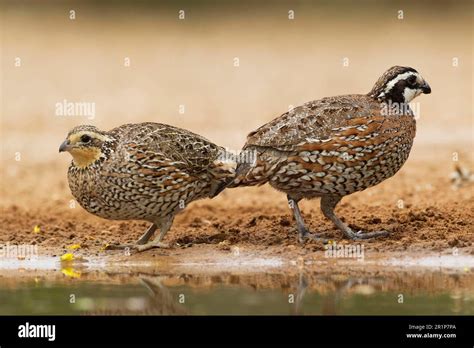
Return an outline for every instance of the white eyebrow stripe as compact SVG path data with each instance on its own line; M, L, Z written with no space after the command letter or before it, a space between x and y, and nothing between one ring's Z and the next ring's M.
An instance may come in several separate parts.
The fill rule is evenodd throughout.
M395 78L388 82L386 87L384 91L385 94L389 94L388 93L394 86L397 82L410 76L413 75L417 76L418 75L416 72L410 71L399 75Z

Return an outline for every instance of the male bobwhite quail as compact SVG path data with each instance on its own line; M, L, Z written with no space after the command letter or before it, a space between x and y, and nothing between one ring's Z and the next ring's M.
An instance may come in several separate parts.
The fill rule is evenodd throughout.
M143 234L136 244L112 246L116 248L130 247L141 251L164 245L161 241L171 226L174 216L192 201L202 198L215 196L218 186L232 179L235 173L235 166L221 160L224 149L198 135L179 128L157 123L125 124L107 132L90 125L81 125L71 130L58 151L68 151L73 158L68 171L68 179L71 192L81 206L89 212L103 218L118 220L144 220L152 223L151 227ZM158 227L162 233L151 242L147 243Z
M356 239L387 235L386 231L366 233L354 232L335 215L334 209L342 197L373 186L394 175L402 166L407 159L415 136L416 126L414 114L407 104L415 97L422 93L430 94L430 87L414 68L394 66L382 75L368 94L331 97L309 102L297 107L250 133L243 150L251 154L242 158L255 158L254 163L238 163L235 180L227 187L258 185L268 183L278 190L285 192L296 221L300 242L309 237L319 239L307 232L298 205L300 199L320 197L322 213L329 219L349 238Z

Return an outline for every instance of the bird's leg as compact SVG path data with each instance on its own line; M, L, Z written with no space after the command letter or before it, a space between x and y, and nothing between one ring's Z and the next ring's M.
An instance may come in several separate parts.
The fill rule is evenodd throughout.
M133 248L140 252L154 248L169 248L169 245L160 241L163 239L163 238L167 231L161 230L160 235L152 241L145 244L133 246L135 247Z
M106 249L112 250L123 249L127 249L127 248L131 249L136 247L136 245L141 245L146 243L151 237L154 233L158 227L156 224L152 224L146 231L139 239L135 244L129 243L114 245L108 245Z
M389 234L387 231L383 231L369 232L364 233L361 231L355 232L351 229L338 218L334 213L334 209L338 203L342 198L341 196L334 196L326 195L321 198L321 209L325 217L331 220L344 234L347 238L355 240L360 239L365 239L382 236L385 236Z
M287 197L289 205L293 212L294 217L297 223L298 239L299 243L303 244L306 239L312 239L317 241L321 241L325 243L327 242L327 239L319 237L315 235L310 233L305 226L298 204L299 200L293 199L288 195Z
M162 242L162 240L170 228L172 224L174 217L175 216L171 216L166 219L166 220L161 222L160 225L160 233L158 237L157 237L152 241L145 244L139 245L137 245L133 248L140 252L154 248L169 248L168 244Z
M156 224L152 224L147 230L139 239L136 243L136 244L141 245L147 243L158 227Z

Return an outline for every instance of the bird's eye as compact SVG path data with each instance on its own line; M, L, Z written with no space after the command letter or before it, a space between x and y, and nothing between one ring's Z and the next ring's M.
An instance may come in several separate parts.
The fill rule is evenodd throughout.
M91 137L89 135L85 134L81 136L81 142L86 143L90 142L91 141Z
M417 80L416 76L413 75L409 77L407 81L410 86L414 86L415 85Z

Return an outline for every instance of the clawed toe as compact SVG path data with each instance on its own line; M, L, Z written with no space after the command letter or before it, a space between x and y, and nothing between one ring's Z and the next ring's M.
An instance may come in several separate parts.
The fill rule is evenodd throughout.
M365 232L365 233L361 231L356 232L352 232L352 234L350 237L353 239L367 239L379 237L388 236L390 232L382 230L384 231L369 232Z
M139 252L140 252L154 248L170 248L169 244L161 242L149 242L151 243L141 244L123 244L109 245L104 249L109 250L133 250Z
M105 248L105 250L118 250L131 249L135 247L135 244L110 244L112 245L107 245Z
M298 239L300 244L305 244L306 241L311 240L324 243L324 244L328 243L329 240L327 238L321 237L317 234L311 233L307 231L302 232L304 233L299 232L299 237Z
M324 243L325 244L327 244L329 240L327 238L319 237L318 235L310 233L309 232L306 236L306 240L307 239Z
M136 245L135 248L138 252L140 252L154 248L159 248L166 249L170 248L170 245L166 243L160 242L151 242L146 244L140 245Z

